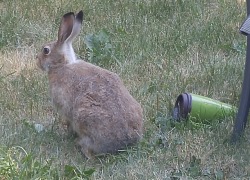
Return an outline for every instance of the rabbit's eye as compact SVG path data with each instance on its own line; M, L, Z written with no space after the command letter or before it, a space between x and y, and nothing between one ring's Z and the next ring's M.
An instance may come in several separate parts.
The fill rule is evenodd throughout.
M47 46L43 48L43 52L46 56L47 55L50 53L50 48Z

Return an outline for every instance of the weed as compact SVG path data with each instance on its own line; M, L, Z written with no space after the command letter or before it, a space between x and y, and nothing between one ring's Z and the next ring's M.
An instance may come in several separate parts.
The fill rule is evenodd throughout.
M96 34L90 34L85 36L84 41L87 47L87 60L93 63L103 67L109 67L114 63L121 63L116 59L115 54L115 50L111 43L109 33L105 30L101 30L100 32Z

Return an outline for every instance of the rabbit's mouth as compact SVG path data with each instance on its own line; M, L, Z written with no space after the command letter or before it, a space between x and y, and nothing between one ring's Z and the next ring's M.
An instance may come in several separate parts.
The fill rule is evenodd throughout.
M38 55L35 57L37 58L37 62L36 63L39 68L43 71L44 71L48 72L49 70L49 64L45 62L42 63L42 58Z
M36 64L39 68L43 70L42 66L41 65L41 61L39 57L39 55L36 56L37 61Z

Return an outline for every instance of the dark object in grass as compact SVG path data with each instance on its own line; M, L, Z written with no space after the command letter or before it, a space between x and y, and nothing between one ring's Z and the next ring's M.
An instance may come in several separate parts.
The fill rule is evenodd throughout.
M246 61L245 66L243 83L242 87L242 91L240 101L240 103L237 115L235 121L233 132L231 140L232 143L236 143L242 135L244 130L246 126L247 118L249 112L250 102L250 78L249 80L250 74L250 36L249 38L250 30L250 0L247 0L247 14L248 16L244 23L242 25L240 29L240 32L245 35L247 36L247 46Z
M176 101L175 104L173 112L173 117L176 121L180 121L185 120L187 119L190 112L191 112L192 100L192 96L188 93L183 93L178 96Z

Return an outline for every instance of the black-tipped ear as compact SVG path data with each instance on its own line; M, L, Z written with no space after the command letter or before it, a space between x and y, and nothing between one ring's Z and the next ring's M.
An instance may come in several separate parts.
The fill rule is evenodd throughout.
M69 12L65 14L64 13L63 18L71 17L69 16L73 15L75 14L73 12Z
M83 11L82 10L78 12L76 16L76 20L80 22L81 24L83 20Z
M70 35L72 31L74 23L75 16L73 12L69 12L69 13L64 14L61 21L60 27L58 33L58 41L59 43L63 43Z

